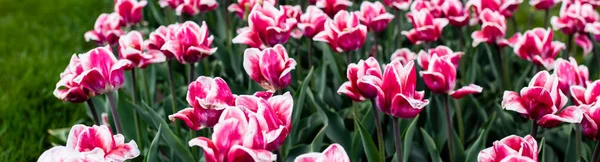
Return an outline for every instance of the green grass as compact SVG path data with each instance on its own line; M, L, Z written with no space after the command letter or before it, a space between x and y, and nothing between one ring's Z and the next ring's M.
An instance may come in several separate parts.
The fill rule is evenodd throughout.
M47 132L51 129L69 127L75 123L83 121L90 123L83 105L64 103L53 96L52 92L59 78L59 74L63 71L73 53L82 53L93 48L93 44L84 41L83 34L88 30L92 29L96 18L101 12L111 12L112 0L24 0L14 1L0 0L0 161L35 161L42 152L52 146L50 137Z

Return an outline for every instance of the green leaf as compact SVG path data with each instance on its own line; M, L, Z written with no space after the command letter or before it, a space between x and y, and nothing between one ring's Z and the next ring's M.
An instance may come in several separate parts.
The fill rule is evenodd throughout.
M440 156L439 157L439 152L433 139L423 128L420 128L421 132L423 136L424 142L425 140L426 147L433 162L442 162L442 160Z
M416 126L416 125L418 121L419 115L417 115L408 127L404 135L403 150L403 162L408 162L408 159L411 151L414 133Z
M334 142L339 144L346 148L350 148L351 140L349 136L350 133L345 126L343 119L335 112L333 112L329 109L324 108L318 105L322 104L317 104L313 94L311 91L306 91L309 98L308 104L309 103L317 109L318 113L321 117L323 119L324 123L328 125L328 127L325 133L328 138Z
M158 147L160 140L161 131L163 127L163 125L160 125L158 130L155 136L150 145L149 149L146 154L144 158L144 161L147 162L155 162L160 161L158 156L159 152L158 151Z
M565 154L564 161L575 162L578 160L577 150L576 145L576 137L574 134L575 128L573 127L577 125L573 124L570 126L569 127L569 135L567 135L568 141L566 148Z
M494 112L491 116L491 117L484 125L481 129L483 129L476 140L470 147L467 151L466 158L466 162L476 161L477 156L479 152L485 148L484 145L488 134L490 129L489 129L491 125L494 121L496 116L496 112Z
M320 148L322 147L322 144L326 129L327 129L327 124L325 124L322 129L318 132L311 144L310 151L311 152L320 152Z
M383 160L384 159L380 159L380 153L377 151L378 149L372 139L373 139L370 134L369 134L358 120L358 119L355 115L354 117L355 121L354 119L355 126L358 126L358 130L361 137L361 142L362 140L364 150L366 154L368 161L373 162L378 162Z

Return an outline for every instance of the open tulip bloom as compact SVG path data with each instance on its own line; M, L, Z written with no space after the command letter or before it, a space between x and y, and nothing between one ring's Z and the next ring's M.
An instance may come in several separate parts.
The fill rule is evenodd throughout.
M172 38L174 38L165 42L161 49L164 52L168 53L176 58L180 63L185 64L193 63L198 62L216 52L217 48L211 48L212 43L214 38L212 35L209 35L208 27L205 22L202 22L202 26L200 26L194 22L190 21L187 21L179 27Z
M373 3L372 3L368 1L364 1L361 5L360 9L361 8L360 12L357 12L358 18L367 26L369 30L373 31L378 32L384 31L390 22L394 17L392 14L386 12L385 8L381 2L377 1Z
M327 42L332 49L337 52L348 52L356 50L363 46L366 40L367 34L367 26L360 24L358 16L354 13L350 13L345 10L342 10L335 15L333 19L328 19L325 23L324 30L314 36L313 40L323 42Z
M138 2L138 0L115 0L115 4L114 8L115 12L119 14L122 18L121 20L121 24L131 25L137 23L139 23L142 19L142 9L146 6L147 2L148 1L142 0Z
M440 36L444 27L448 24L448 20L444 18L436 18L431 14L429 10L425 9L423 9L416 11L412 11L406 15L407 17L412 24L414 28L408 31L402 31L402 34L408 38L412 43L416 44L420 44L426 42L436 41Z
M297 22L296 18L287 16L283 7L277 8L271 3L265 0L262 5L256 4L250 12L248 22L248 27L241 28L238 30L238 34L232 41L233 43L240 44L245 44L251 47L264 49L268 47L272 47L278 44L283 44L287 42L290 36L292 31L296 26Z
M206 12L214 10L219 6L219 4L217 0L183 0L183 2L181 3L175 8L177 15L187 14L188 15L196 15L203 12Z
M107 45L112 45L117 43L120 36L124 34L124 32L121 28L121 21L122 17L117 13L112 13L108 14L104 13L98 17L96 21L93 29L85 33L84 37L86 41L92 41L97 42L98 46Z
M297 157L294 161L295 162L346 162L350 162L350 160L347 154L342 146L338 144L334 143L329 146L321 153L313 152L315 153L309 153L303 154Z
M551 19L551 23L554 30L560 30L565 34L569 35L569 39L574 39L575 43L583 48L585 56L586 55L591 52L593 46L592 42L588 37L586 33L586 26L591 25L596 21L600 20L600 15L596 12L591 4L585 3L578 1L571 2L567 1L563 1L559 16L553 16ZM591 29L587 30L591 32L595 32Z
M566 48L566 47L562 42L558 41L553 41L553 31L549 29L536 28L527 31L522 36L519 32L509 39L509 44L513 47L515 54L521 58L530 61L537 66L542 66L549 70L553 68L555 59L560 51Z
M144 47L142 35L137 31L131 31L131 32L123 36L119 40L119 54L120 58L129 60L132 64L134 66L138 68L144 68L151 64L163 62L167 59L166 58L161 51L152 50L144 51L146 47Z
M295 69L296 61L288 56L287 51L283 46L278 44L274 47L265 49L261 51L256 48L250 48L245 50L244 55L243 67L252 80L258 83L262 87L267 90L273 92L285 88L290 85L291 79L291 70Z
M252 10L254 5L262 5L262 3L266 3L275 4L277 3L277 0L235 0L238 2L232 4L227 8L229 12L233 12L240 18L246 20L246 17L249 12L250 14L250 10Z
M523 138L515 135L511 135L493 143L493 146L485 149L479 152L478 158L478 162L538 162L538 145L536 141L532 136L528 135Z

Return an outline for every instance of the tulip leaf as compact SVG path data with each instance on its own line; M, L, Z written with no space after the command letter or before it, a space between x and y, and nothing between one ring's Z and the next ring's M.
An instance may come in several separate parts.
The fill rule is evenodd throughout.
M431 136L422 128L420 129L428 151L432 161L435 162L442 162L442 160L440 156L438 155L440 154L439 151L436 146L435 142Z
M576 137L574 133L575 132L575 128L573 128L577 125L573 124L572 125L568 127L570 127L569 135L565 136L569 139L568 140L566 147L564 161L574 162L579 161L579 155L577 155Z
M358 130L363 144L363 148L367 157L368 161L373 162L378 162L383 160L384 159L380 159L380 154L378 151L378 149L373 141L371 136L359 121L355 113L354 120L355 126L358 126L357 130Z
M415 129L418 121L419 115L417 115L413 120L409 126L404 134L403 151L403 162L408 162L408 160L411 150L413 139Z
M161 131L164 126L164 125L161 124L155 136L152 141L148 150L144 158L144 162L155 162L160 161L158 156L159 152L158 151L158 147L160 140Z
M322 146L323 139L325 134L325 132L327 129L327 124L325 124L322 129L318 132L311 144L310 152L318 152Z
M324 108L318 105L325 105L323 104L317 104L317 103L313 94L311 91L306 91L309 98L310 99L308 103L311 103L311 106L315 107L320 115L324 122L328 127L325 133L328 138L334 142L339 144L346 148L349 148L351 140L348 134L351 134L347 130L344 123L343 119L337 114L328 109Z
M494 112L491 116L491 118L483 125L482 130L475 142L473 143L467 151L466 158L466 162L476 161L477 156L479 152L480 151L484 149L484 145L488 134L490 129L489 129L491 125L494 121L496 116L496 112Z

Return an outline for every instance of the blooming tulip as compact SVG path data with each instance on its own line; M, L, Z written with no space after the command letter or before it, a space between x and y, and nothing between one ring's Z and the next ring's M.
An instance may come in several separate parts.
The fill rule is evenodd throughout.
M115 0L115 4L114 9L116 13L117 13L122 17L121 22L122 25L130 25L135 24L141 21L142 19L142 9L146 6L147 2L147 1L143 0L139 1L135 0Z
M278 44L274 47L265 49L261 52L259 49L255 48L246 49L244 53L244 58L243 65L245 70L252 80L260 84L260 86L269 91L274 91L282 89L286 87L290 84L291 80L291 70L295 69L296 63L294 59L289 57L286 50L283 46Z
M403 49L397 49L391 56L390 60L394 61L395 60L399 60L402 65L406 65L408 62L412 62L413 60L417 59L417 55L413 52L409 50L411 49L405 48L401 48Z
M581 85L574 85L570 87L570 92L574 101L575 105L585 105L589 106L593 105L599 101L600 99L600 80L587 84L587 88Z
M181 4L182 4L184 0L159 0L159 5L163 8L167 6L172 7L170 8L175 9Z
M350 162L350 160L347 154L342 146L336 143L329 145L322 153L319 153L315 152L303 154L297 157L294 161L295 162Z
M471 36L473 39L472 46L473 44L473 48L482 42L485 42L489 44L498 44L499 46L503 46L507 44L504 38L506 33L506 21L505 17L500 14L499 12L488 9L484 9L479 16L482 22L481 30L473 32Z
M295 28L297 22L295 18L289 17L285 14L285 11L281 6L279 11L274 5L268 2L263 2L263 5L255 5L250 13L248 22L249 26L239 29L239 35L232 40L233 43L244 44L254 48L260 48L262 49L273 46L277 44L283 44L287 42L291 34L293 28Z
M233 106L235 102L235 98L226 82L222 79L218 77L212 78L201 76L195 81L189 84L186 101L193 107L181 110L173 115L169 115L169 119L172 121L176 119L183 120L190 129L197 130L208 127L212 127L217 124L218 120L225 108Z
M246 19L246 14L248 14L253 7L258 4L259 5L261 5L265 3L276 4L277 2L277 0L237 0L237 3L234 3L229 6L228 7L228 11L231 12L235 12L239 18Z
M389 6L395 8L397 10L404 10L404 11L408 10L409 7L412 2L412 0L384 0L384 4L387 6Z
M478 156L478 162L536 162L538 159L538 146L536 140L532 136L528 135L523 138L518 136L511 135L493 143L493 146L485 149L480 152Z
M450 24L454 26L463 26L468 24L469 20L468 21L469 15L468 8L464 8L462 2L459 0L445 0L445 1L442 6L442 10L445 16L449 21Z
M599 134L598 130L598 126L600 123L600 116L597 114L600 114L600 104L595 104L591 105L580 105L579 107L583 112L583 116L584 116L581 122L582 129L582 133L587 137L593 140L597 140L599 139L598 134ZM597 91L599 90L594 90Z
M586 86L589 81L589 74L587 66L581 65L579 66L574 58L570 58L570 62L561 58L559 58L555 63L555 67L554 71L558 77L559 83L559 88L564 94L571 95L570 87L575 86Z
M435 18L430 14L429 10L422 9L424 10L412 11L406 15L413 25L413 29L406 31L402 31L402 34L406 36L412 43L416 44L420 44L426 42L436 41L440 36L444 27L448 24L448 20L443 18Z
M71 58L69 65L65 69L60 75L60 81L56 84L56 88L53 93L55 96L61 100L75 103L79 103L83 102L87 100L95 94L88 89L82 86L80 80L74 80L78 77L84 72L84 70L81 64L80 58L74 54Z
M497 12L501 15L508 18L512 17L518 8L519 4L521 4L523 0L469 0L466 4L466 8L470 8L472 7L474 8L475 16L474 18L479 18L478 16L483 13L486 9Z
M104 47L98 47L84 54L79 55L80 62L83 69L83 72L74 79L74 80L80 84L85 88L90 90L96 94L103 94L109 92L115 91L123 86L124 80L124 68L132 66L130 61L126 60L117 60L113 53L111 51L109 45Z
M180 4L179 4L176 10L177 15L182 15L182 13L184 13L190 15L196 15L202 12L206 12L211 11L215 9L219 6L219 3L215 0L182 0L184 1Z
M550 128L556 126L562 122L571 123L579 123L583 117L581 111L574 106L565 107L560 113L559 110L566 104L568 99L558 87L559 80L555 74L551 75L546 71L540 71L532 79L528 87L523 88L520 93L512 91L505 91L503 96L502 107L507 110L518 112L522 116L532 120L542 127Z
M430 66L430 60L434 55L442 59L451 61L449 62L457 68L461 57L464 53L462 52L453 52L449 47L445 46L438 46L435 48L430 49L426 52L424 51L420 51L417 57L418 59L417 61L419 65L424 69L422 70L428 70Z
M183 64L199 62L206 57L211 55L216 52L217 48L211 48L213 40L213 35L209 36L208 28L206 22L202 22L202 26L198 26L195 22L188 21L181 25L181 26L174 35L175 39L167 41L161 48L162 52L170 53L167 55L173 55L179 62Z
M175 34L180 27L182 25L175 23L177 24L172 24L166 27L162 26L161 26L154 31L154 32L150 33L149 38L150 39L146 40L145 45L148 49L149 51L161 51L161 52L167 58L173 58L174 56L172 53L168 52L164 52L160 50L162 47L167 41L172 40L176 40Z
M275 151L281 146L292 129L291 124L291 117L294 103L292 97L288 91L284 94L271 97L265 96L243 95L236 97L236 106L240 108L247 116L257 116L258 122L267 140L266 149L271 151Z
M345 11L347 8L348 7L352 5L352 2L348 0L316 0L316 1L315 5L319 8L321 8L325 13L331 17L338 14L338 12L343 11Z
M315 6L310 5L307 9L305 13L300 16L300 20L297 25L299 29L303 32L306 37L312 38L318 33L324 30L324 26L326 21L329 17L321 10Z
M342 10L335 15L334 19L329 19L325 22L324 31L321 32L314 36L313 40L318 41L327 42L331 48L337 52L346 52L356 50L360 48L364 45L366 39L367 33L367 27L359 23L359 19L355 14Z
M522 35L519 33L515 34L509 41L511 46L513 46L514 51L516 55L523 59L530 61L537 66L543 66L547 69L552 69L555 59L559 52L565 48L565 46L562 42L558 41L553 41L553 31L549 29L536 28L527 31Z
M281 5L281 7L284 12L288 18L294 18L299 24L301 17L302 13L302 9L300 5L290 6L292 5ZM291 36L297 39L301 38L301 37L303 34L303 32L298 28L298 24L296 24L293 28L291 34Z
M562 1L560 0L530 0L529 3L530 5L539 10L544 10L549 9L553 7L558 3Z
M95 126L89 127L78 124L72 127L69 133L66 146L56 146L46 151L39 157L38 162L72 161L109 161L120 162L138 157L140 152L135 141L131 141L127 143L124 142L125 138L122 134L113 135L108 127L103 125L101 126Z
M386 12L385 7L378 1L372 3L368 1L363 1L360 8L360 12L356 12L359 19L367 26L369 30L377 32L379 32L383 31L394 17L392 14Z
M136 31L132 31L127 34L121 37L119 41L119 54L120 58L125 59L131 61L132 65L138 68L144 68L151 64L156 63L164 62L166 58L161 52L151 50L147 52L143 52L143 40L142 35Z
M433 17L434 18L440 18L442 15L443 14L442 9L442 4L446 1L444 0L415 0L410 7L410 11L413 12L419 11L422 10L427 10Z
M381 68L379 64L375 58L371 57L366 60L360 60L358 64L352 63L348 66L347 71L347 75L348 81L347 81L341 85L337 92L339 94L343 94L347 96L351 99L355 101L363 101L369 98L376 97L377 93L375 86L379 85L373 85L366 82L362 82L363 77L375 77L371 79L377 79L381 82L382 73Z
M116 44L119 38L124 32L120 27L122 18L117 13L113 13L109 14L103 13L97 19L94 26L94 29L87 32L84 35L86 41L92 41L96 42L99 46L107 44Z
M587 31L589 32L594 33L591 27L587 27L588 28L586 31L586 25L593 26L593 23L599 20L600 16L591 4L582 4L581 2L577 1L570 3L565 1L562 5L559 17L555 16L551 17L551 23L554 30L560 30L564 33L568 35L572 35L575 39L575 43L582 47L584 50L584 54L590 53L593 47L592 43L585 32Z

